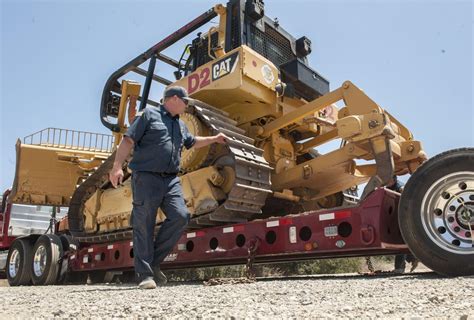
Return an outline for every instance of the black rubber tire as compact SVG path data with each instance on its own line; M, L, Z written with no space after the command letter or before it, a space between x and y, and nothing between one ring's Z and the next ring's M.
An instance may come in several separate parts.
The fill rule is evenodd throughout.
M474 275L474 254L458 254L446 250L437 245L428 235L424 229L422 223L421 205L425 194L434 183L446 175L457 172L466 171L473 172L474 168L474 148L463 148L447 151L432 158L427 161L415 171L408 181L401 196L399 207L399 224L402 235L409 248L418 259L429 268L440 274L450 276L457 276Z
M28 239L16 239L12 244L9 250L7 258L6 271L6 275L10 286L16 286L27 285L31 284L31 273L32 249L32 245ZM11 258L15 250L18 251L19 259L19 268L17 274L13 277L10 272L10 268L9 267Z
M33 249L33 260L31 264L31 275L32 281L34 285L52 285L57 283L59 274L61 257L63 257L63 252L61 240L58 236L54 235L47 234L42 236L38 238ZM44 246L46 254L46 259L45 268L43 273L36 275L34 268L34 258L35 254L40 246Z

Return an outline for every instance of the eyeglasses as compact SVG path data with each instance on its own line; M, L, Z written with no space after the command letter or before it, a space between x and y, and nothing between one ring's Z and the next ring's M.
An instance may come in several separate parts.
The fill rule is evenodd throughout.
M189 101L184 99L180 97L177 97L181 100L182 100L185 105L188 106Z

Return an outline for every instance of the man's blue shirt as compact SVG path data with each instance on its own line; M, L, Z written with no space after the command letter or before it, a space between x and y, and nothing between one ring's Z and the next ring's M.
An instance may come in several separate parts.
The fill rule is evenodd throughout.
M195 142L195 138L190 132L182 120L177 116L173 117L163 106L158 107L148 107L144 109L142 113L137 116L125 134L135 142L134 151L132 160L128 166L135 171L145 171L163 173L177 173L179 169L181 151L183 146L187 149L191 148Z

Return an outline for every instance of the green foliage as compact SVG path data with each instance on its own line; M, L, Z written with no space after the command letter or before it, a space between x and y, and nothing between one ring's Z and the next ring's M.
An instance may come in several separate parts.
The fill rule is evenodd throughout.
M168 271L165 272L169 279L173 281L201 281L210 279L215 278L236 278L245 276L245 266L236 266L209 267L201 268L191 268Z
M351 273L355 273L360 271L362 262L361 258L340 258L338 259L323 259L300 262L291 262L269 265L271 269L278 270L282 276L301 275L324 274ZM265 277L265 274L261 275Z

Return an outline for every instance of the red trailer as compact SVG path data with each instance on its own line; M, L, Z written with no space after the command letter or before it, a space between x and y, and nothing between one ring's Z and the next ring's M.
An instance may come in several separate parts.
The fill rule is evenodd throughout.
M244 264L251 258L257 263L265 263L335 257L346 257L406 253L408 249L402 238L398 225L397 214L399 193L384 189L379 189L360 204L350 207L303 213L289 216L257 220L246 223L188 231L183 234L174 249L166 258L162 265L162 269L177 269L181 268ZM95 243L82 243L79 249L69 255L70 269L76 271L112 270L125 270L133 268L133 241L126 241Z
M250 262L259 263L282 262L334 257L349 257L405 253L409 250L402 238L398 224L398 206L400 193L385 189L379 189L357 205L252 221L250 222L188 231L183 234L172 252L167 256L162 266L163 270L197 267L243 264ZM133 243L131 239L132 231L128 231L121 236L130 239L113 241L91 237L75 238L63 231L59 232L58 227L61 222L56 222L53 230L16 237L9 236L5 231L1 233L1 242L5 262L2 267L8 276L11 285L17 285L20 279L27 285L32 280L34 284L57 284L69 280L85 282L88 275L92 281L105 281L107 272L121 273L133 270ZM6 202L8 191L4 195L4 206L1 213L3 230L8 230L13 205ZM38 246L44 246L43 254L38 254Z

